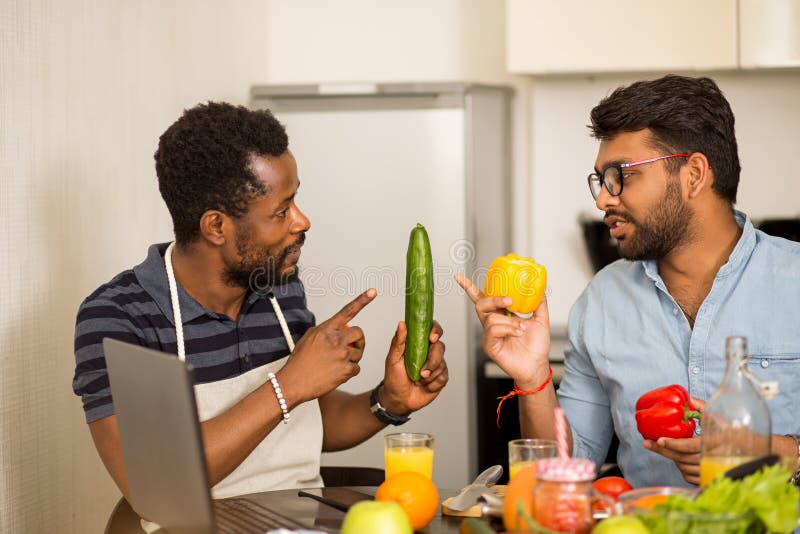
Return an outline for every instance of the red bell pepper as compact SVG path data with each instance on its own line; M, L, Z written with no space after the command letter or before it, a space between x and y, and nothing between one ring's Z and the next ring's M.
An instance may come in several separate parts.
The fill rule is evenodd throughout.
M644 394L637 400L635 417L637 422L637 428L644 438L650 440L656 440L661 437L676 438L690 438L694 433L696 425L696 420L700 418L701 413L691 402L689 395L685 388L677 384L673 384L652 390Z

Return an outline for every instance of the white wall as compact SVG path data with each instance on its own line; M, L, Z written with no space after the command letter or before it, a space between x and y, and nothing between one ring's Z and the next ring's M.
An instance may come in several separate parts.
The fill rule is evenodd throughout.
M263 2L168 1L3 0L0 16L0 246L0 458L0 532L100 532L119 494L98 458L84 422L79 399L70 391L74 362L72 346L75 313L81 300L109 277L143 259L148 244L171 237L171 224L156 187L152 156L160 133L187 107L207 98L246 103L249 84L266 73Z
M549 299L552 325L566 325L569 308L593 275L577 218L582 212L601 218L589 193L586 178L593 168L598 143L590 137L587 127L590 109L616 87L641 79L658 77L662 74L580 77L536 77L533 82L530 121L532 129L530 149L532 186L528 200L532 216L529 252L548 267ZM735 116L742 171L737 207L756 218L800 215L800 184L796 170L800 164L800 72L708 73L718 82L730 102Z

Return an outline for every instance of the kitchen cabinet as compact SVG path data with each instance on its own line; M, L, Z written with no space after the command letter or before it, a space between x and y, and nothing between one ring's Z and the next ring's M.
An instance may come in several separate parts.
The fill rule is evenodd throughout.
M266 82L273 84L316 84L321 82L343 84L363 81L392 83L425 81L450 82L465 80L495 83L505 77L504 18L503 4L494 0L405 0L401 2L377 2L373 0L268 0L263 32L267 40L265 64L267 75Z
M510 72L535 74L696 70L725 70L738 68L737 0L673 0L669 2L654 0L606 0L599 2L584 0L507 0L507 66ZM752 0L753 8L761 2Z
M740 42L740 66L746 69L757 68L800 67L800 0L739 0Z

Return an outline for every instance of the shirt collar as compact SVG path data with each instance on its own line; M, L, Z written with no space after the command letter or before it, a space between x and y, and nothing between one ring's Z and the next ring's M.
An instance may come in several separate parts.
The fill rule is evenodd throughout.
M742 230L742 234L739 239L727 262L719 269L715 278L724 277L730 274L736 270L744 263L748 260L754 249L756 244L756 238L755 229L749 217L744 213L734 209L734 217L737 224ZM658 271L658 265L657 260L646 260L642 262L646 275L652 280L658 284L661 280Z
M749 217L741 211L734 210L734 216L737 224L742 230L742 234L737 244L731 254L728 260L720 269L717 274L717 277L726 276L739 269L742 265L748 261L756 245L756 234L755 229Z
M134 273L142 287L153 299L166 318L174 325L175 323L173 314L165 263L163 256L169 243L153 244L148 249L148 253L146 259L134 268ZM201 305L182 288L181 284L177 283L181 315L184 323L189 322L203 315L219 318L219 315L212 312Z

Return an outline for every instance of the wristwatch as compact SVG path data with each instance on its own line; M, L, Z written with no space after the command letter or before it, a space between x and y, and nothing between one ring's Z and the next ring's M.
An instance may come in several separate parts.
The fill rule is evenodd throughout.
M407 422L411 417L407 415L397 415L392 413L381 405L378 399L378 392L385 382L381 381L372 391L370 397L370 410L377 419L383 423L398 426Z
M800 464L796 470L790 478L790 482L796 486L800 486ZM798 460L800 460L800 435L787 435L788 437L792 437L795 441L797 448L797 454Z

